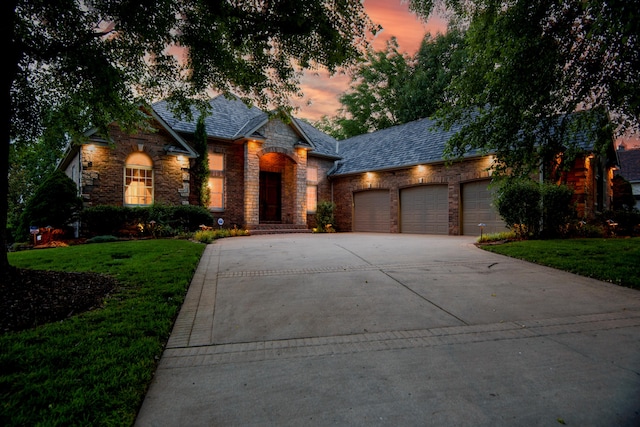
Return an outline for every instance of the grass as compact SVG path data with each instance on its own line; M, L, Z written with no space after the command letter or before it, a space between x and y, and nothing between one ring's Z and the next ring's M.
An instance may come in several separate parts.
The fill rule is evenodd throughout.
M640 237L621 239L607 239L597 238L554 240L538 240L516 241L498 245L482 246L485 250L517 258L605 281L631 288L640 289Z
M146 240L88 245L10 253L9 260L12 265L23 268L97 272L114 275L122 287L107 299L103 308L30 330L0 335L0 424L7 426L40 425L44 426L105 425L132 425L152 377L196 266L204 249L204 245L182 240Z

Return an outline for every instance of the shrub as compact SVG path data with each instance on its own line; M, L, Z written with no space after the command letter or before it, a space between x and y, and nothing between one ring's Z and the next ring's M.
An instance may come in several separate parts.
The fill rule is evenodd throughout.
M92 207L85 208L81 215L82 227L85 234L101 236L102 235L116 235L126 225L129 214L128 209L124 207L105 205L100 205Z
M86 208L82 214L83 232L88 235L140 236L144 235L158 237L167 237L197 230L201 224L211 225L214 219L206 208L191 205L175 206L161 205L157 204L150 207L125 207L104 205Z
M327 201L323 201L318 204L316 210L316 223L317 227L313 230L316 232L333 232L336 230L332 227L335 221L334 212L336 206L335 203Z
M632 236L638 234L640 227L640 211L633 209L627 210L621 210L609 211L602 213L599 217L604 229L607 230L608 234L622 236Z
M59 229L64 229L75 220L82 209L82 201L77 195L77 189L75 183L60 170L56 170L49 175L36 190L33 195L28 201L20 218L20 225L16 233L17 240L29 240L29 226L37 226L42 227L49 226Z
M518 238L525 238L538 236L540 229L540 221L542 212L541 207L541 194L540 187L535 181L524 179L508 179L502 183L496 194L495 204L499 213L509 228L515 232Z
M566 185L558 185L551 183L545 183L541 185L543 232L546 237L557 237L566 235L569 230L569 225L572 219L575 218L575 209L572 202L574 191Z
M193 235L193 239L201 243L209 244L217 239L229 237L244 236L249 236L249 230L239 229L235 226L231 229L207 229L196 231Z
M517 237L515 231L505 231L503 232L484 234L477 239L477 243L484 243L500 241L511 240L515 240Z

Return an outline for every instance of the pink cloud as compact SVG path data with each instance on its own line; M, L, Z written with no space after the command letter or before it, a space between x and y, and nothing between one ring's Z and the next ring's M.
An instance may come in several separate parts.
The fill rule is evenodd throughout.
M399 0L364 0L364 8L374 22L381 25L383 30L372 39L372 45L375 50L380 50L384 49L386 41L395 36L398 42L400 50L412 55L416 53L424 36L428 32L433 34L446 32L447 20L437 15L429 19L426 23L409 11L407 2ZM324 115L331 117L336 115L340 105L338 99L340 95L348 89L350 78L345 75L337 75L330 77L327 72L306 72L301 81L301 88L304 94L302 99L291 100L294 105L299 108L296 116L313 121L320 119Z

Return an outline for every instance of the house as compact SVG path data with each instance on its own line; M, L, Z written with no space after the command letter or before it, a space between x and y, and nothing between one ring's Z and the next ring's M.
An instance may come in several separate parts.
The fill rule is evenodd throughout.
M630 183L632 187L632 192L636 201L640 201L640 148L634 149L627 149L623 146L620 146L617 153L620 161L620 169L618 173Z
M210 101L211 113L205 120L208 143L210 210L215 218L221 218L229 226L236 225L256 231L265 229L306 230L315 225L315 212L318 201L334 201L336 205L336 229L343 231L397 232L458 235L463 234L478 235L482 223L484 232L494 232L506 229L503 222L493 207L490 187L492 156L470 153L462 160L449 165L443 159L443 150L453 131L434 130L432 120L423 119L339 142L304 121L280 114L269 114L257 108L245 105L240 99L218 96ZM147 206L154 203L177 204L195 204L189 167L197 155L191 147L197 115L191 121L176 117L164 101L153 105L150 113L153 133L142 132L133 136L123 134L115 125L110 128L109 141L90 133L87 143L71 148L59 166L75 181L86 205L110 204L132 206ZM576 189L580 215L587 217L605 208L610 198L611 167L606 160L587 152L564 178Z

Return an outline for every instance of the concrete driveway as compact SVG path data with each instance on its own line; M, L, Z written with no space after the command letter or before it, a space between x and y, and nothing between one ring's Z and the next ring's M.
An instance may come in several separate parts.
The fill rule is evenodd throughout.
M206 248L137 421L138 426L242 426L249 425L300 426L305 425L384 426L492 426L507 425L640 426L640 292L501 256L476 248L469 237L347 233L256 236L220 240Z

